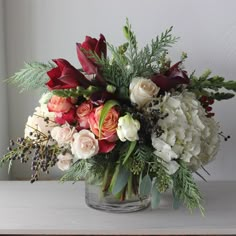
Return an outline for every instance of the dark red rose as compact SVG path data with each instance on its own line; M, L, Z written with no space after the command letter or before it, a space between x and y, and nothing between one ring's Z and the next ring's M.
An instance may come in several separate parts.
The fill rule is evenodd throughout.
M112 151L116 145L116 143L114 142L109 142L105 140L99 140L99 153L107 153Z
M189 84L190 81L187 75L186 71L183 70L179 68L179 64L181 64L181 62L179 62L170 67L168 71L167 71L163 74L157 74L152 76L151 79L162 91L168 91L173 88L175 88L180 84Z
M86 88L88 87L90 83L80 71L75 68L67 61L63 59L54 59L56 60L52 60L58 65L54 68L47 72L47 73L50 78L50 79L46 84L49 89L49 90L62 89L66 89L75 88L78 86L82 86Z
M105 38L101 33L100 36L99 40L86 36L85 40L82 44L78 43L76 45L78 58L85 73L86 72L88 74L97 74L98 70L98 66L95 59L90 57L92 56L90 52L90 51L97 54L101 59L102 54L106 58L107 50Z
M74 124L76 121L76 110L73 108L71 108L68 112L64 113L60 112L62 113L55 113L55 122L61 125L65 124L67 122L69 124Z

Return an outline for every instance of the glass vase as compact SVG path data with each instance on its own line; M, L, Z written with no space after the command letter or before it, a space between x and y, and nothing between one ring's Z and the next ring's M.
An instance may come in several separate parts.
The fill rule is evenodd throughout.
M85 181L85 196L86 204L90 207L94 208L95 209L101 210L109 212L122 213L126 213L133 212L145 209L146 208L150 205L150 197L145 197L141 199L137 193L127 194L129 193L124 192L125 196L126 197L117 198L117 196L112 195L112 193L108 191L103 191L102 184L96 184Z

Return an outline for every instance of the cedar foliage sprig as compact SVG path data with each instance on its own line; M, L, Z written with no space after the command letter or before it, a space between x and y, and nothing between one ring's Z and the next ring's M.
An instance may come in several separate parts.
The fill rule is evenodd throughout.
M172 32L173 27L171 27L168 29L159 36L156 36L156 38L152 40L150 46L148 44L140 51L135 59L135 61L130 63L134 63L135 67L136 75L139 76L148 77L158 72L159 72L160 67L159 65L159 61L162 55L166 53L168 48L172 46L172 44L176 43L178 39L177 37L172 36L171 32Z
M159 63L160 57L165 53L166 53L168 48L179 39L171 34L173 27L171 27L164 32L159 36L152 40L150 46L148 43L142 50L138 51L136 36L132 30L131 26L127 20L125 25L123 29L125 36L129 43L127 55L128 64L132 73L133 77L138 76L148 77L158 72L160 68Z
M24 64L24 68L22 69L7 80L10 84L12 84L16 85L21 89L20 92L23 92L32 89L37 89L46 90L46 88L45 83L48 81L49 77L47 76L47 72L56 66L53 63L49 62L48 64L37 62L33 62L31 63L26 63Z
M192 211L198 207L201 212L203 216L204 214L204 209L202 205L202 200L203 200L197 185L195 182L191 172L187 167L185 163L181 161L179 169L177 171L173 176L173 191L175 198L180 201L192 212L194 212Z
M135 77L148 77L156 73L158 73L161 67L160 62L161 57L166 54L169 47L176 42L178 38L171 35L173 27L171 27L164 32L159 36L152 40L150 45L146 45L143 49L139 50L135 34L134 33L127 19L126 24L123 28L124 35L128 42L118 47L115 47L107 43L107 45L110 50L112 54L112 61L108 58L100 57L91 51L89 53L91 58L95 59L96 63L100 65L100 69L103 77L106 82L118 88L119 97L127 99L129 98L129 87L131 80Z

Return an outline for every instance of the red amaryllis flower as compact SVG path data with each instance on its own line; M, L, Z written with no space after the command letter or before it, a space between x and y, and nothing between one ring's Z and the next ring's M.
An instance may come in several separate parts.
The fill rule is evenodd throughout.
M104 57L106 57L107 50L105 38L101 33L100 36L99 40L86 36L85 40L82 44L78 43L76 45L78 58L84 71L88 74L97 74L98 67L95 59L90 56L92 56L90 52L90 51L97 54L100 58L103 54Z
M168 91L173 88L176 88L177 85L182 84L189 84L190 81L187 75L186 71L182 70L179 68L179 64L181 64L181 61L169 68L169 70L164 73L166 74L157 74L152 76L151 79L162 91Z
M49 89L49 90L62 89L67 89L74 88L78 86L82 86L86 88L90 85L90 83L80 71L75 68L67 61L63 59L54 59L56 60L52 60L58 65L54 68L47 72L47 73L50 78L50 79L46 84Z

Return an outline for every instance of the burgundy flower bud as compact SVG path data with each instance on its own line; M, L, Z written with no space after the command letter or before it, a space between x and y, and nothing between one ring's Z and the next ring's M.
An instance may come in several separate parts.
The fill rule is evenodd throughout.
M86 36L85 40L82 44L78 43L76 44L77 48L77 52L78 58L84 71L88 74L97 74L98 64L97 66L96 59L92 56L91 52L96 53L101 59L102 55L106 58L107 50L105 38L101 33L100 36L99 40Z
M181 63L181 61L175 64L171 67L163 74L156 74L151 77L151 80L163 91L168 91L173 88L175 88L180 84L189 84L190 81L187 75L186 71L183 70L179 68L179 64Z

